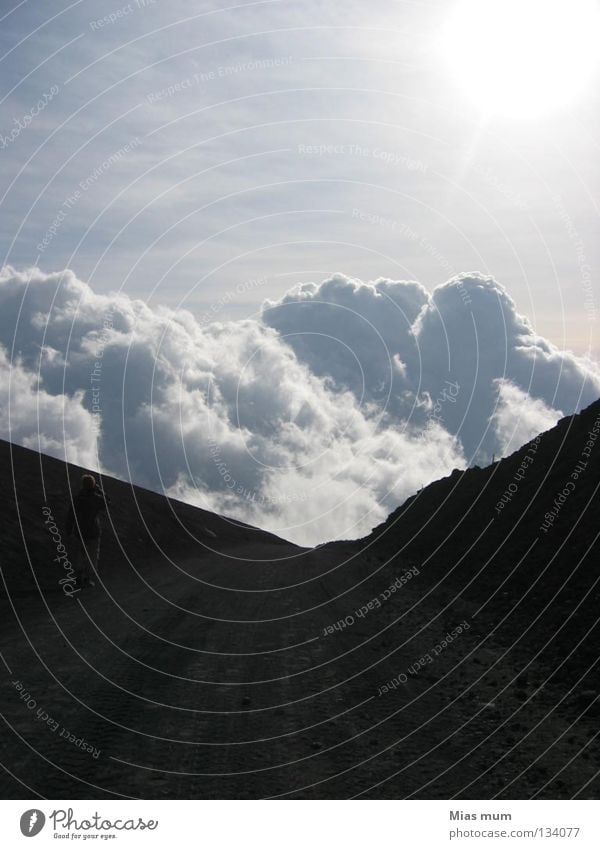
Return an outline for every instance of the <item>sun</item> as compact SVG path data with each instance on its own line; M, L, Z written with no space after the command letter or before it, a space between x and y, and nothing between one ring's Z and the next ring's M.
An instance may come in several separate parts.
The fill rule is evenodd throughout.
M600 19L598 5L594 0L458 0L458 4L450 15L442 34L442 48L451 71L462 91L485 113L519 117L536 117L573 100L584 90L595 70Z

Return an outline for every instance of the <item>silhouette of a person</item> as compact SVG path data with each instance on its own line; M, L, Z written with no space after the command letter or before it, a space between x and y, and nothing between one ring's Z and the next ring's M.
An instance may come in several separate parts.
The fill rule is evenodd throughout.
M67 534L75 536L76 549L72 560L75 571L81 575L82 586L89 584L95 586L94 578L97 574L99 560L101 528L99 518L100 512L105 512L107 502L103 492L97 487L94 475L84 474L81 479L81 487L79 493L75 496L69 509L66 525Z

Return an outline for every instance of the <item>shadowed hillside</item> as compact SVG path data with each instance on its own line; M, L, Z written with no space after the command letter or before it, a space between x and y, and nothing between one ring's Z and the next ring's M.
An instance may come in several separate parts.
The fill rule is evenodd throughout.
M64 574L63 567L55 562L56 547L48 528L46 508L50 513L67 549L69 540L65 538L65 520L71 497L77 493L81 475L89 470L67 464L54 458L0 440L0 466L3 470L0 485L0 505L4 519L2 532L4 543L2 569L10 594L35 591L36 583L47 592L61 591L59 580ZM228 519L110 477L98 478L109 501L102 542L102 563L104 571L144 568L144 562L161 554L167 560L242 545L256 539L267 545L291 545L270 534L233 519Z
M263 532L109 478L101 481L110 503L102 545L99 585L68 598L60 587L61 568L42 508L50 509L61 541L69 490L82 471L25 449L1 443L2 571L9 594L1 601L3 742L0 787L6 797L89 798L255 798L284 796L294 798L465 798L598 797L597 770L599 603L598 512L600 401L491 467L452 473L407 501L366 539L305 550Z
M540 547L532 556L535 561L554 555L556 565L560 562L572 565L594 543L598 530L598 485L600 478L600 407L599 400L580 414L564 418L551 430L539 436L504 460L482 469L455 470L452 475L428 486L401 506L363 542L383 550L414 552L434 563L464 558L474 565L490 558L516 560L534 543Z

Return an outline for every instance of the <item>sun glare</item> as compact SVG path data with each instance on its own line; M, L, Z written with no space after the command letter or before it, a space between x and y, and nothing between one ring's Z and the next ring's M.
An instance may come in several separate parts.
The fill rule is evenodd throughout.
M569 102L585 89L595 68L599 28L598 4L592 0L459 0L444 29L442 40L443 51L460 88L483 112L518 117L534 117Z

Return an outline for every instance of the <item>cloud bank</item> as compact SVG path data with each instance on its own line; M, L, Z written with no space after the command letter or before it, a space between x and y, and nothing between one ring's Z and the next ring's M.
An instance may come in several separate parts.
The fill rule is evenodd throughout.
M268 529L304 544L363 535L418 488L458 467L515 449L521 442L600 395L600 378L591 363L561 351L535 335L503 288L492 279L473 274L453 279L430 294L417 282L381 280L366 284L339 274L319 284L305 284L264 305L262 321L215 322L205 327L189 311L150 307L123 294L99 295L70 271L49 274L37 269L19 271L7 266L0 272L0 433L2 437L105 472Z
M277 330L309 369L368 403L384 407L394 419L422 429L433 417L461 442L468 463L484 463L517 447L512 431L524 441L537 432L548 428L562 415L586 406L600 396L600 375L595 364L560 349L535 334L526 318L518 314L513 300L494 278L474 273L458 275L429 294L418 282L380 280L367 284L337 274L317 287L309 282L287 293L280 301L265 303L262 321ZM505 414L507 399L519 397L510 417ZM449 385L455 386L453 398L449 398Z

